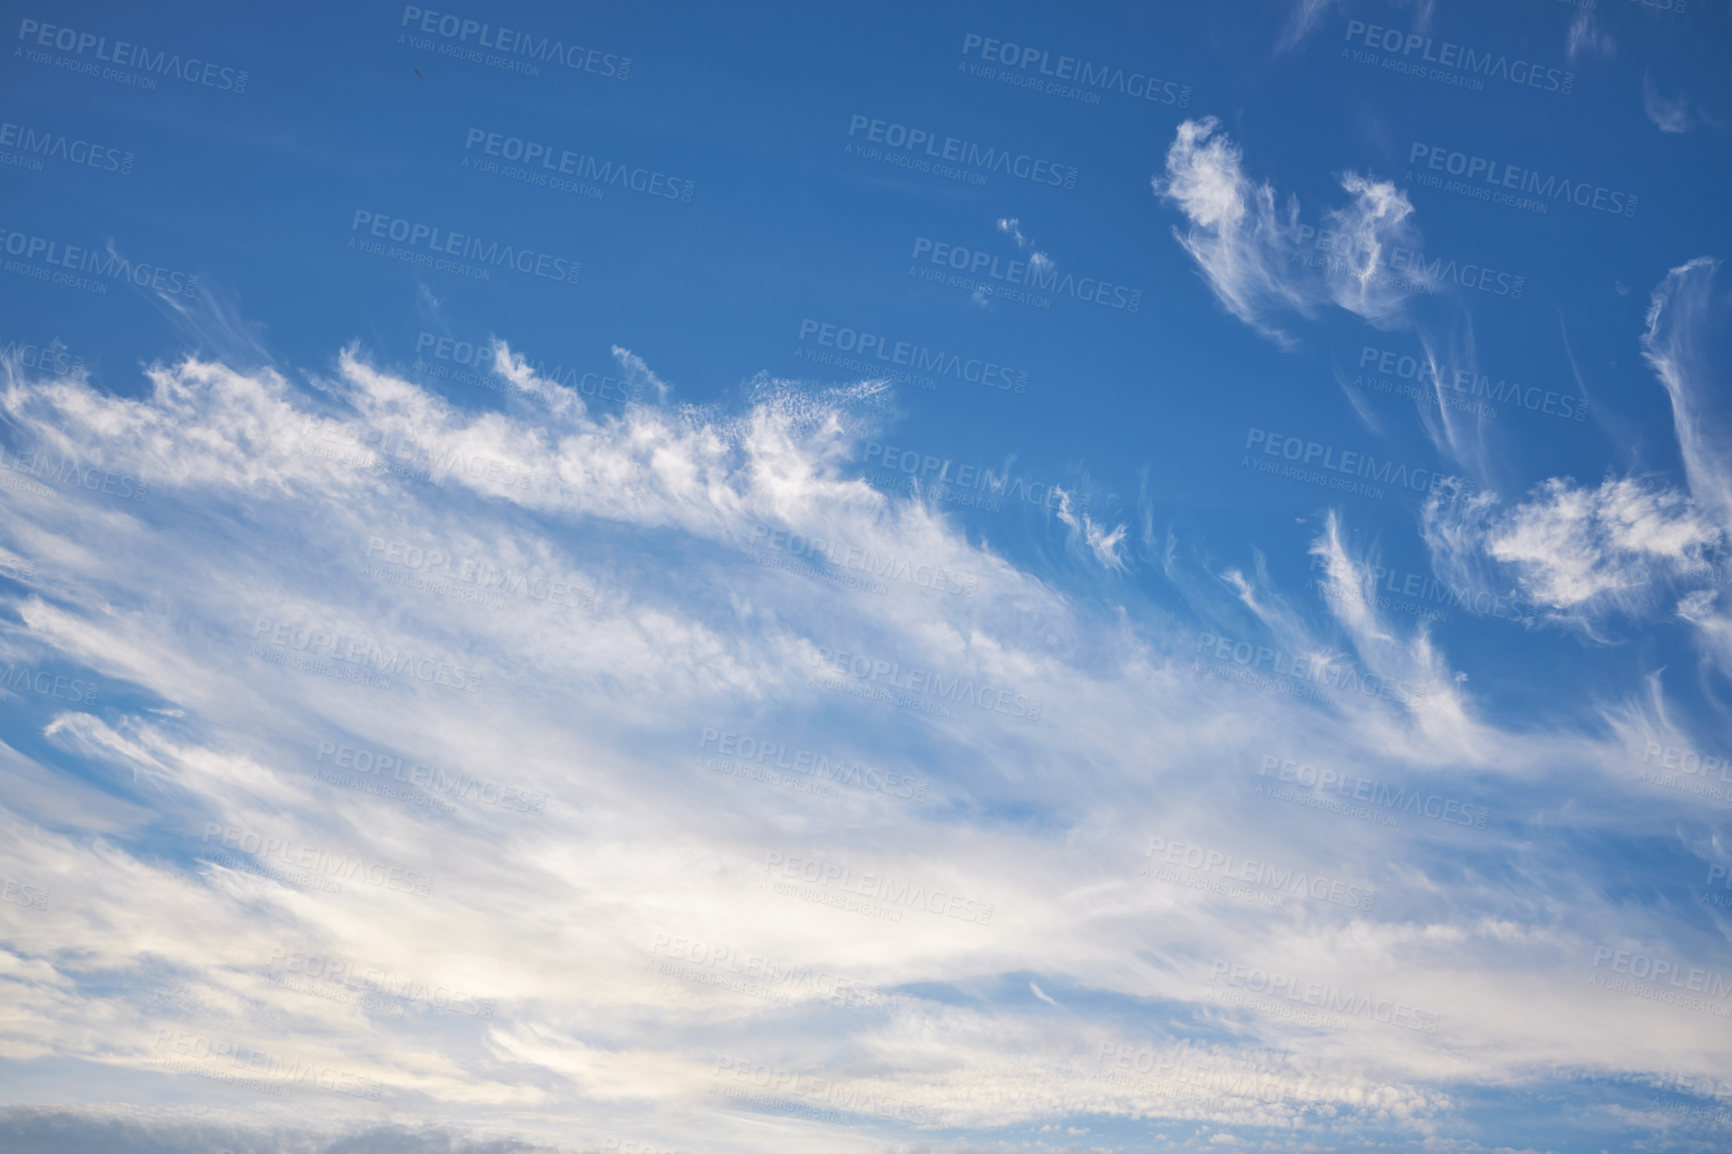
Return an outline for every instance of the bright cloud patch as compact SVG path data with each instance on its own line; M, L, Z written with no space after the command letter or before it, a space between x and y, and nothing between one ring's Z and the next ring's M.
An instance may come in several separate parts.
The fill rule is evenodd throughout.
M1524 589L1542 604L1568 610L1602 597L1620 598L1650 586L1656 579L1705 569L1707 554L1722 542L1720 530L1700 514L1684 494L1630 478L1609 479L1596 489L1579 488L1566 479L1551 479L1534 492L1530 500L1512 509L1487 539L1489 555L1517 568Z
M1182 122L1166 157L1165 178L1154 178L1154 191L1185 214L1190 226L1173 234L1194 260L1222 304L1237 317L1269 336L1287 339L1270 318L1288 310L1311 317L1322 304L1334 304L1374 324L1385 325L1398 321L1408 290L1385 277L1384 252L1396 243L1412 244L1410 202L1394 185L1347 173L1340 181L1351 202L1325 212L1325 226L1336 235L1329 251L1337 256L1315 267L1301 259L1316 230L1303 227L1296 197L1279 205L1274 187L1246 175L1241 150L1223 133L1214 117Z
M53 900L3 906L14 1012L0 1036L11 1054L245 1085L286 1124L313 1094L336 1128L361 1126L378 1100L437 1124L510 1109L547 1141L574 1115L677 1147L762 1148L753 1112L714 1121L717 1096L921 1131L1182 1115L1212 1124L1297 1123L1319 1109L1364 1130L1438 1115L1436 1036L1503 1072L1577 1052L1582 991L1511 1017L1508 931L1496 917L1428 938L1469 896L1427 885L1387 910L1364 860L1425 878L1465 851L1449 830L1485 823L1500 775L1550 772L1545 743L1487 729L1436 647L1387 620L1359 587L1335 520L1317 547L1328 564L1330 613L1302 612L1262 568L1222 580L1170 563L1195 616L1151 644L1126 608L1096 615L913 497L879 494L841 468L866 432L854 393L767 384L737 412L640 404L604 419L502 350L495 368L539 404L518 414L464 412L350 350L322 401L284 375L192 361L157 369L140 400L15 372L2 398L24 451L76 448L80 464L147 486L148 500L119 503L103 487L42 482L0 512L4 545L36 566L3 634L11 666L50 674L16 687L13 708L43 707L3 799L10 873ZM1497 547L1510 550L1570 517L1602 551L1682 557L1706 539L1680 506L1614 485L1579 514L1566 493L1519 515ZM1293 1056L1306 1026L1262 1005L1275 979L1285 991L1315 981L1332 1007L1329 1055ZM1190 1105L1153 1103L1114 1072L1125 1061L1184 1063L1218 1088ZM1126 530L1106 529L1065 501L1055 519L1098 580L1126 574ZM1523 961L1543 989L1570 990L1597 931L1584 924ZM1317 762L1361 793L1365 820L1315 812ZM799 1068L818 1082L757 1086L755 1071ZM49 790L59 757L78 757L88 779ZM1182 1024L1232 1020L1234 1035L1203 1044ZM1597 1014L1607 1044L1642 1019ZM1031 1081L1022 1057L1035 1051L1054 1064ZM1476 910L1512 900L1472 885Z

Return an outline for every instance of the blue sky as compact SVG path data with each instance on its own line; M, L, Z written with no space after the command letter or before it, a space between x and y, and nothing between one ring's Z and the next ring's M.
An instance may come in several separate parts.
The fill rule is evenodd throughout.
M1732 775L1732 418L1727 397L1728 10L1703 0L1458 5L1289 0L1228 8L501 6L10 6L0 134L0 823L1 1135L17 1150L347 1151L1719 1150L1728 1146Z

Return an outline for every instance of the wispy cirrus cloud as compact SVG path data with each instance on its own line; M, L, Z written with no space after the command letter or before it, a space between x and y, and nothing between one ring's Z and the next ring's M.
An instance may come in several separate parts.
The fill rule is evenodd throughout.
M1324 21L1330 13L1345 6L1345 0L1295 0L1288 18L1276 43L1277 52L1292 51L1301 45Z
M1396 626L1349 581L1338 522L1318 540L1332 586L1322 608L1309 608L1258 565L1199 565L1164 543L1171 603L1067 592L1065 571L1011 558L920 501L873 491L846 466L881 416L860 417L861 390L764 381L735 409L656 402L602 415L501 349L494 365L537 404L509 413L459 407L352 347L315 380L193 359L155 367L138 397L12 369L0 393L13 451L58 453L147 486L143 501L49 477L0 506L0 547L34 562L33 577L5 585L5 660L98 687L89 701L17 687L0 865L51 895L42 909L0 902L0 934L12 1008L0 1036L10 1062L52 1062L84 1079L128 1078L162 1104L186 1086L226 1086L236 1126L328 1125L318 1142L465 1149L454 1135L507 1124L517 1140L751 1150L811 1143L811 1107L869 1141L1006 1125L1304 1126L1320 1110L1346 1131L1426 1133L1462 1084L1516 1084L1590 1049L1617 1070L1644 1072L1688 1044L1712 1065L1716 1020L1686 1021L1656 1042L1648 1006L1592 1003L1579 975L1619 911L1575 887L1579 863L1553 847L1523 865L1566 914L1540 932L1489 871L1503 844L1409 812L1400 828L1327 813L1331 794L1265 795L1270 757L1467 804L1526 811L1531 784L1569 775L1574 805L1614 809L1630 785L1579 776L1623 748L1567 729L1515 734L1491 724L1438 645ZM1173 832L1212 851L1380 890L1375 912L1297 894L1253 904L1139 872ZM1238 1002L1240 966L1445 1015L1435 1036L1356 1016L1330 1034ZM1173 1101L1106 1075L1120 1046L1191 1062L1211 1092ZM1057 521L1101 568L1126 569L1126 537L1066 507ZM819 782L801 770L819 757L871 771ZM374 1130L383 1113L416 1117L439 1134ZM1278 1081L1283 1097L1244 1091L1249 1071ZM971 596L937 583L938 571L978 578ZM619 352L629 371L654 375L646 357Z
M1732 472L1725 464L1732 437L1724 406L1709 382L1715 370L1708 346L1720 300L1713 291L1718 262L1700 258L1672 270L1653 293L1641 342L1643 356L1670 398L1685 483L1681 487L1655 475L1608 476L1596 486L1554 476L1538 484L1519 502L1505 504L1494 492L1466 501L1429 501L1422 529L1438 568L1482 588L1493 581L1486 567L1501 568L1529 600L1558 620L1593 629L1610 614L1645 617L1660 609L1693 622L1705 638L1723 636L1719 589L1725 581L1724 556L1732 538Z
M1675 98L1669 99L1661 95L1653 81L1651 73L1645 71L1643 76L1642 91L1643 108L1650 121L1663 133L1676 135L1688 132L1693 125L1690 102L1685 94L1681 93Z
M1313 318L1324 305L1335 305L1380 328L1400 324L1410 288L1393 284L1385 274L1384 254L1393 244L1413 244L1411 203L1394 185L1347 172L1339 180L1350 201L1323 213L1324 226L1336 234L1335 257L1315 267L1300 259L1304 236L1297 197L1280 202L1272 185L1247 176L1241 151L1222 131L1213 117L1182 122L1166 156L1165 176L1152 179L1155 194L1179 209L1190 223L1173 235L1194 261L1215 295L1228 310L1261 333L1286 345L1293 339L1274 322L1284 312Z
M1576 8L1572 15L1565 42L1566 59L1575 64L1584 58L1601 57L1613 57L1616 53L1616 43L1612 36L1601 28L1598 19L1598 14L1594 5L1585 4Z
M1350 8L1349 0L1293 0L1290 13L1276 42L1277 53L1292 51L1300 46L1335 12L1346 11ZM1413 22L1416 32L1430 29L1436 0L1394 0L1393 6L1399 8L1410 7L1414 10Z

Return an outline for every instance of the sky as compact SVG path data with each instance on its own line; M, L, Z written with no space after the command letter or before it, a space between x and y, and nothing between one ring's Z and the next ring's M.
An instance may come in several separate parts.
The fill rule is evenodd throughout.
M1732 177L1732 7L1723 0L1511 0L1504 4L1275 0L1229 5L123 5L6 3L0 162L0 1147L16 1151L231 1154L978 1154L1020 1151L1714 1151L1732 1148L1732 280L1725 194Z

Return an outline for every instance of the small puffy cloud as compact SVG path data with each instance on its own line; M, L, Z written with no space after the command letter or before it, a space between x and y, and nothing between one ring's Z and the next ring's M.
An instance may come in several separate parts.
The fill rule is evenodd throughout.
M1019 218L1000 218L997 222L997 230L1012 237L1019 249L1028 250L1032 248L1033 242L1021 231ZM1030 268L1037 272L1044 272L1054 267L1054 262L1046 252L1034 248L1029 259Z
M1489 556L1515 568L1522 590L1537 603L1557 609L1573 609L1604 598L1627 601L1631 595L1669 577L1705 569L1705 555L1722 543L1722 532L1698 510L1685 493L1637 478L1609 478L1596 489L1581 487L1566 478L1551 478L1535 489L1529 499L1498 520L1485 541Z

